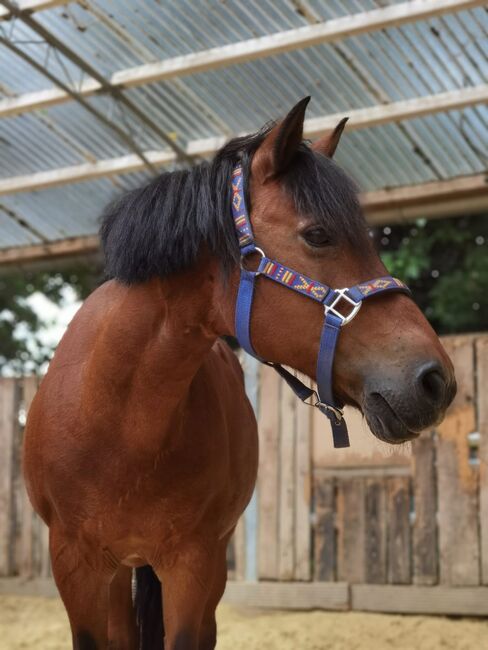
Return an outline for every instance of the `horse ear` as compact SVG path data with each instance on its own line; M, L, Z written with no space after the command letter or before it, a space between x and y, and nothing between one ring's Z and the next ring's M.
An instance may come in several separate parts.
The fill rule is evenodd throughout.
M332 159L346 124L349 118L345 116L337 125L332 132L329 133L312 144L312 149Z
M270 178L278 176L286 170L292 161L303 138L303 125L306 108L310 100L309 95L298 102L290 111L285 118L271 129L257 150L252 162L252 172L254 176L259 178L264 182Z

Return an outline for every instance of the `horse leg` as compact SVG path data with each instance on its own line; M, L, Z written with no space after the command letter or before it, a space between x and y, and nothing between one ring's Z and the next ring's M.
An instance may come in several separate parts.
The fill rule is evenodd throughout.
M199 638L206 605L211 591L216 562L215 543L207 543L206 545L192 544L180 549L177 556L170 566L155 566L155 571L162 583L163 601L163 613L165 636L165 650L199 650Z
M108 646L108 622L109 588L111 577L108 573L101 573L96 571L85 562L76 544L60 535L50 528L50 550L53 575L67 612L71 627L74 650L105 650Z
M132 569L124 566L119 566L110 584L109 591L109 604L108 627L109 646L111 650L135 650L139 647L137 626L135 612L132 599Z
M227 558L226 554L228 541L229 537L220 543L220 548L215 567L214 577L211 589L206 604L201 627L199 641L199 650L214 650L217 640L217 628L215 614L216 609L223 595L227 579Z

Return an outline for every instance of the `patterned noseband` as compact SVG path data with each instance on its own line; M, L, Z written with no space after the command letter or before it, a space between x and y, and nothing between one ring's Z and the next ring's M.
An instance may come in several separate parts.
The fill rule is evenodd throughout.
M243 167L239 164L234 167L232 178L232 212L241 254L241 275L236 307L236 335L240 344L248 353L274 368L285 380L300 399L306 403L316 407L329 418L332 429L334 447L349 447L349 438L347 428L343 415L343 406L334 397L332 385L332 375L335 349L341 327L348 323L356 316L364 299L382 293L395 291L410 294L408 287L401 281L390 276L386 276L341 289L333 289L266 257L262 249L256 246L244 196ZM280 365L263 360L256 353L251 343L250 330L251 313L255 283L259 275L268 278L323 305L325 314L317 363L317 392L308 387L296 377ZM259 267L254 271L248 270L245 265L245 258L252 253L260 256ZM313 396L313 402L308 402ZM344 306L347 313L343 313Z

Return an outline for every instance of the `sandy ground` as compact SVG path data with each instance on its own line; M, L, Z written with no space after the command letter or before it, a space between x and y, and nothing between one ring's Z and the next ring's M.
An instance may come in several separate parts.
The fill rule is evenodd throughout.
M306 650L481 650L488 647L488 620L466 619L448 619L439 617L395 616L376 614L311 612L307 613L236 610L227 606L221 606L219 610L219 637L218 650ZM0 596L0 650L65 650L71 648L69 631L66 616L60 601L56 599Z

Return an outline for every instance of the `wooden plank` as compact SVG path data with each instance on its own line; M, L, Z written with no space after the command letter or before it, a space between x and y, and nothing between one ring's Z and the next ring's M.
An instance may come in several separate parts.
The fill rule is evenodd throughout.
M235 562L234 569L235 580L244 580L246 573L246 545L245 522L244 518L242 515L236 526L233 537L234 551L234 560ZM45 574L45 562L44 562L41 569L41 574ZM42 556L44 559L45 555Z
M98 251L100 247L100 242L97 235L79 237L33 245L0 249L0 265L27 263L48 258L61 257L90 254Z
M40 577L44 578L48 578L52 575L50 558L49 545L49 530L46 524L42 520L40 521L41 533L40 537L41 541L41 564Z
M0 457L2 464L0 475L0 576L9 576L13 569L13 532L12 528L13 518L13 473L14 445L16 425L17 407L16 401L17 393L15 380L11 378L0 378Z
M19 422L19 410L21 405L22 383L20 379L16 379L15 384L15 421L13 442L12 465L11 477L12 481L11 543L12 547L12 574L18 574L21 560L22 545L21 547L24 490L21 466L22 436L22 429Z
M386 497L385 480L373 478L365 480L365 556L366 560L365 575L366 582L373 584L381 584L386 583L387 575L387 535L386 512Z
M394 465L390 467L386 466L366 466L348 467L315 468L314 473L317 477L324 479L329 478L357 478L361 477L365 478L408 477L411 475L411 467L407 465L397 466Z
M258 489L258 574L260 579L278 579L278 521L279 509L278 486L280 425L279 418L279 405L280 383L279 375L271 368L264 365L261 370L260 400L259 419L258 424L260 451L259 456Z
M478 616L488 616L488 587L450 587L438 586L430 587L426 586L368 585L353 585L351 589L352 609L364 611L385 612L407 614L432 614Z
M414 460L413 479L415 517L413 527L413 580L416 585L432 585L438 582L438 542L437 519L437 485L435 461L435 445L432 435L428 434L423 435L413 443Z
M52 170L36 172L28 175L13 177L0 180L0 196L9 194L41 190L66 184L97 179L103 177L109 177L115 175L143 170L146 168L146 163L138 154L128 154L116 158L100 160ZM144 152L144 156L152 165L161 166L176 160L176 155L173 151L164 150L160 151L150 151Z
M457 177L439 181L433 181L416 185L414 193L411 186L401 186L370 191L362 194L362 205L365 210L375 210L393 208L397 206L404 206L412 204L430 202L436 203L446 199L450 200L461 197L465 198L470 195L485 193L488 187L486 177L483 173L474 175Z
M349 608L349 591L347 583L337 582L328 583L320 582L269 582L245 583L228 582L223 598L224 602L234 605L249 607L303 610L317 609L336 610L345 610Z
M369 429L362 414L356 409L346 406L345 415L348 426L351 444L350 448L340 449L334 449L328 421L321 412L314 408L313 423L313 465L315 470L350 469L368 468L367 475L371 467L410 467L409 445L392 448L392 446L377 439Z
M470 105L483 104L488 101L488 83L460 90L449 91L433 95L404 100L362 109L356 109L349 111L348 131L377 126L382 124L401 121L424 116L443 111L458 110ZM331 116L314 118L307 120L304 125L305 137L310 138L318 137L332 128L340 121L339 115L344 116L343 112Z
M351 583L360 583L365 581L366 548L365 539L365 480L361 478L337 479L337 579Z
M458 385L458 392L443 423L438 428L437 453L438 487L440 583L445 585L458 586L468 586L480 584L480 553L478 527L478 469L469 464L469 448L467 435L475 430L476 423L474 399L474 376L473 341L460 336L445 340L445 346L454 364Z
M38 577L45 573L46 559L45 560L46 553L44 532L45 525L41 518L35 515L33 522L33 572L34 576Z
M348 110L347 114L349 118L347 128L348 132L394 122L398 122L444 111L461 109L470 105L483 104L488 101L488 83L477 86L404 100L362 108ZM340 120L344 117L345 111L305 120L304 125L304 137L310 139L318 137L335 127ZM226 138L220 135L204 139L189 141L186 152L190 156L208 156L214 153L224 145Z
M487 393L488 381L488 336L479 337L475 343L477 378L477 395L478 429L480 436L479 454L480 470L480 491L479 495L480 503L480 527L481 579L483 584L488 584L488 397Z
M279 465L279 506L278 541L279 545L278 568L278 575L280 580L293 580L295 571L295 469L296 463L295 452L296 446L295 442L296 436L296 405L297 399L293 392L282 381L282 388L280 398L280 413L281 431Z
M411 479L407 477L394 477L388 479L386 483L387 491L388 548L388 582L395 584L407 584L411 582L411 541L410 508L411 498L410 487Z
M19 565L19 571L21 576L25 578L31 578L34 574L33 552L34 534L34 522L35 514L24 486L23 489L22 515L21 550L21 555ZM38 380L37 376L31 376L23 378L23 401L25 412L28 413L33 398L37 390Z
M16 5L20 11L32 13L33 12L37 12L53 8L57 6L68 4L71 0L17 0ZM9 10L5 6L0 6L0 21L10 19L11 15Z
M311 438L312 408L295 399L296 418L295 479L295 569L294 576L295 580L311 580L311 485L312 481L311 474Z
M314 540L314 580L328 582L334 581L335 577L335 549L336 545L335 532L335 481L329 478L327 479L316 478L314 484L315 517Z
M434 201L426 200L422 202L399 205L397 207L380 209L370 208L366 210L367 221L370 225L405 224L419 218L430 220L461 216L466 213L471 215L485 213L488 209L488 184L483 193L478 195L467 195L460 198L450 198ZM417 186L411 185L412 196L417 190ZM421 186L418 190L422 191Z
M368 128L382 124L401 121L435 113L488 102L488 84L478 86L364 108L349 110L348 131ZM76 165L37 172L33 174L9 177L0 180L0 195L33 191L142 170L146 165L141 158L132 153L121 156L97 160ZM450 181L439 182L423 188L422 192L429 202L439 192L443 195L456 193L467 194L474 191L484 191L486 184L481 174L466 179L455 179L455 187L449 186ZM378 204L389 205L390 212L406 201L411 206L413 195L405 188L375 191L365 200L366 206L372 203L372 210L378 211ZM202 157L214 155L228 140L228 136L219 135L209 138L189 141L185 151L188 157ZM304 136L310 139L320 136L335 126L345 116L343 112L306 120L304 124ZM0 116L9 116L28 107L28 97L0 99ZM155 167L167 165L176 159L176 154L170 150L150 150L143 152L144 157ZM58 88L29 95L40 95L35 103L50 106L57 103L62 92Z
M239 42L154 63L144 64L128 70L116 72L110 81L115 85L131 86L219 68L223 66L233 65L306 47L339 40L356 35L431 17L483 4L478 0L431 0L427 3L416 0L364 12L356 13L322 22Z

